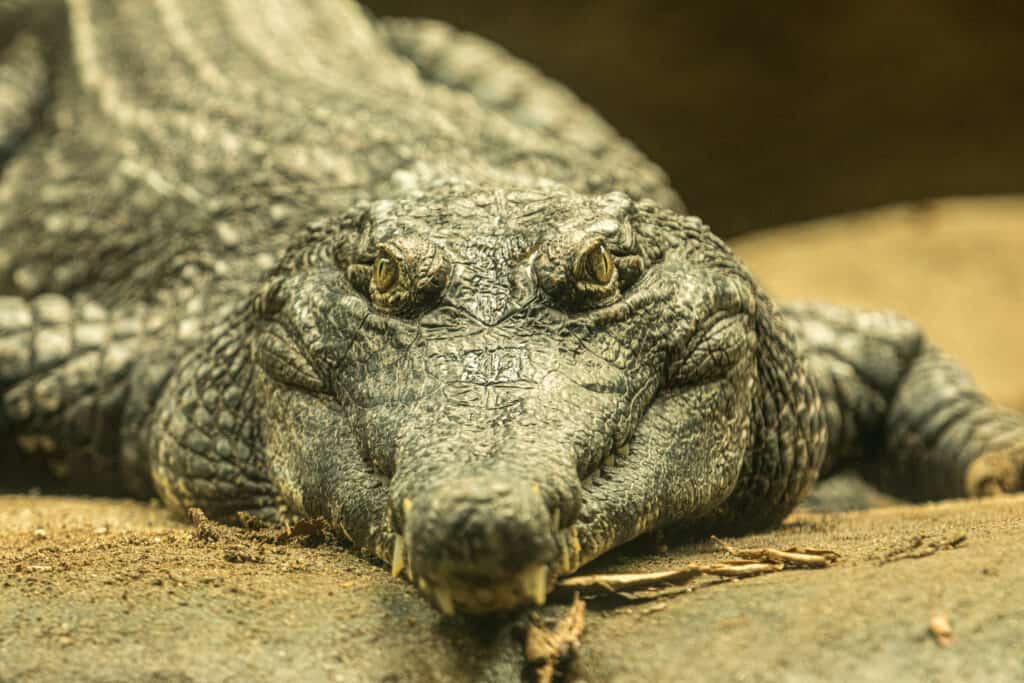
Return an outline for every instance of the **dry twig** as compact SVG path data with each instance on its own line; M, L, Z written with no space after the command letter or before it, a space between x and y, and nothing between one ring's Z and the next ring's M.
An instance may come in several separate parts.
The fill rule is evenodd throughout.
M578 593L586 595L612 594L640 590L656 586L673 585L682 585L704 574L703 569L697 565L691 564L681 569L666 571L645 573L593 574L569 577L559 581L556 591L564 593Z
M840 559L840 555L834 551L818 549L792 548L782 551L770 548L750 549L738 549L713 536L712 540L721 547L735 557L751 560L755 560L797 568L824 568L834 563Z
M585 623L584 616L586 608L585 602L576 595L568 612L551 630L532 623L528 629L525 642L525 652L527 661L536 668L538 683L550 683L553 679L556 669L570 662L576 655L580 647L580 641Z
M711 564L691 563L679 569L646 573L594 574L569 577L561 580L556 587L554 597L564 597L570 594L580 594L586 597L605 595L618 595L628 597L628 593L668 586L682 586L704 575L725 578L743 578L795 568L825 568L839 560L839 554L829 550L794 548L783 551L769 548L755 549L737 549L714 537L714 541L736 558Z

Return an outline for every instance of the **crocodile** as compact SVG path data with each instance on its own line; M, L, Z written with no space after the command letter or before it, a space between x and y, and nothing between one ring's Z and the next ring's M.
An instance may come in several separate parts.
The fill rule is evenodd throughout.
M890 493L915 501L1019 491L1024 471L1024 418L987 400L960 366L900 315L811 303L776 305L720 238L686 208L664 172L570 91L486 39L425 19L378 19L354 3L322 0L180 0L0 0L0 467L6 486L159 499L182 514L195 507L219 520L322 518L338 536L381 560L445 614L494 612L544 603L558 578L631 539L660 529L740 534L778 525L821 477L849 465Z

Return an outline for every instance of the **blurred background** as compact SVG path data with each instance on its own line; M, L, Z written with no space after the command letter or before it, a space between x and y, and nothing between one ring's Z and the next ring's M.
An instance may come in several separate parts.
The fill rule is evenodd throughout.
M667 170L691 208L724 235L900 201L951 195L1007 193L1024 191L1024 4L1005 2L972 3L954 0L860 0L856 3L605 0L590 2L435 0L368 0L376 15L430 16L489 37L572 88Z

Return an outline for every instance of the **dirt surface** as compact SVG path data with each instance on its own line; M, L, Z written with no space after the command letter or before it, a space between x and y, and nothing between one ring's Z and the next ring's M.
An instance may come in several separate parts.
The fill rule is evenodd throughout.
M0 681L518 681L528 672L522 650L527 616L487 620L445 619L383 567L316 534L192 525L170 517L158 504L13 495L0 497ZM831 568L780 572L737 581L704 578L684 589L591 601L572 681L808 681L813 680L1024 681L1024 562L1024 495L980 501L959 501L838 513L797 512L776 532L730 541L739 548L802 546L835 550L843 559ZM925 207L901 207L775 232L738 245L740 252L776 293L892 307L926 321L935 339L964 357L988 390L1005 401L1024 407L1024 374L1015 355L1024 340L1021 320L1024 199L933 202ZM596 562L588 571L657 571L727 557L714 543L685 544L645 539ZM545 607L538 618L553 621L566 612L564 604Z
M207 534L175 522L154 507L136 503L7 496L0 503L0 681L168 681L518 681L523 673L523 621L444 619L406 584L347 549L330 544L309 548L299 539L277 544L272 534L217 527ZM1024 495L982 502L958 502L835 514L800 513L777 532L735 540L739 547L828 547L843 557L830 569L785 572L737 581L704 580L672 596L646 601L603 600L592 603L574 676L587 681L674 681L681 672L699 681L853 680L1016 681L1024 679L1024 604L1024 567L1019 559L1024 540ZM591 571L656 571L696 561L723 559L726 554L711 543L661 548L643 541L594 566ZM945 615L952 628L952 644L941 648L927 630L935 615ZM566 608L553 604L543 612L555 618Z

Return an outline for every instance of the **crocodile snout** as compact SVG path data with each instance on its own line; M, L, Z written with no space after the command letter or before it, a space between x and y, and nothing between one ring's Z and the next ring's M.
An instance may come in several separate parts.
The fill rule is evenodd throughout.
M562 553L563 534L564 508L574 517L579 501L545 492L539 484L488 474L476 474L417 487L415 494L393 501L393 516L400 531L395 546L392 568L396 575L403 572L443 611L450 614L457 610L471 612L513 608L526 604L543 604L556 572L557 562Z

